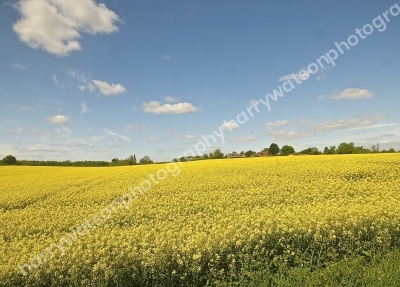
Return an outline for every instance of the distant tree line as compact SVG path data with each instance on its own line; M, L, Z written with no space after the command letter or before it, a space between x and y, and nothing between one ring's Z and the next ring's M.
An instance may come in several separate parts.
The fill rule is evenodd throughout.
M72 161L68 160L64 161L49 161L27 160L17 160L13 155L9 155L0 160L0 165L9 165L32 166L64 166L87 167L95 167L118 166L134 165L141 164L141 165L148 164L152 164L153 162L150 157L146 155L137 162L136 155L132 155L125 159L121 160L117 158L112 158L111 162L103 161Z
M146 155L137 162L136 155L132 155L125 159L121 160L117 158L112 159L110 165L111 166L120 166L135 165L140 164L142 165L151 164L155 163L150 159L150 157Z
M276 143L272 143L269 147L257 152L252 150L242 151L239 153L234 152L226 154L222 153L221 149L217 149L213 152L207 153L201 155L176 158L171 161L176 162L181 162L197 160L219 159L228 158L260 157L269 156L311 155L348 154L384 153L396 153L395 149L391 148L387 150L381 148L379 143L374 145L369 149L362 146L355 146L354 142L347 143L343 141L338 147L334 146L326 147L321 151L315 147L310 147L298 152L290 145L285 145L280 148ZM69 160L63 161L48 161L26 160L17 160L13 155L8 155L0 161L0 165L11 165L34 166L65 166L88 167L122 166L135 165L145 165L154 163L147 154L137 162L136 155L132 155L125 159L112 158L111 162L103 161L76 161L74 162Z
M30 166L65 166L84 167L100 167L109 166L110 164L109 162L105 161L77 161L73 162L68 160L64 161L48 161L28 160L16 160L15 162L11 163L8 161L4 162L3 160L2 163L4 165L9 165Z
M174 162L182 162L194 160L216 159L227 158L261 157L268 156L280 156L303 155L342 154L352 154L375 153L395 153L396 151L392 148L385 150L386 149L381 150L379 144L374 145L369 149L365 148L362 146L355 146L353 142L348 143L343 142L337 147L335 146L325 147L323 151L321 151L316 147L310 147L306 149L296 152L293 146L285 145L280 148L276 143L272 143L269 148L265 148L258 152L252 150L244 151L238 153L234 151L231 153L223 154L220 149L216 149L213 153L205 154L202 156L197 155L197 156L182 157L173 159Z

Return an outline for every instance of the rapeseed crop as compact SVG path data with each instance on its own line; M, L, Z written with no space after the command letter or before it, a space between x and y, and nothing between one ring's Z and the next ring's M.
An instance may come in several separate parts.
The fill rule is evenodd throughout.
M236 280L242 270L251 267L268 269L275 273L282 266L308 268L312 270L343 258L358 255L369 257L378 252L399 247L400 237L400 154L372 154L368 155L352 155L277 157L186 162L181 165L179 176L166 178L133 201L128 209L119 209L100 225L92 229L84 236L76 236L77 228L87 218L91 218L111 202L148 177L149 173L156 173L163 165L134 166L113 168L0 167L1 184L0 191L0 286L200 286L221 280ZM63 252L54 248L51 257L31 262L34 257L62 237L75 232L72 245L66 245ZM32 271L20 268L24 264L30 264Z

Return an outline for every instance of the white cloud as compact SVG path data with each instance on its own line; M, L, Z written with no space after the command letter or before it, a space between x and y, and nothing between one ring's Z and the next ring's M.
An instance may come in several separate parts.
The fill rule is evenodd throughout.
M280 127L285 126L289 123L288 122L287 120L279 120L275 122L268 122L266 125L266 126L271 127Z
M194 135L186 135L186 139L193 139L198 138Z
M81 105L81 114L84 114L89 112L93 109L91 109L87 107L85 102L82 102Z
M95 85L91 84L93 83L88 83L87 85L87 89L90 91L95 91L96 88Z
M282 76L277 80L280 81L286 81L292 79L292 74L288 75Z
M344 119L338 121L330 122L329 121L315 124L314 123L311 127L312 130L317 131L322 131L341 130L370 126L371 126L380 120L384 118L384 116L380 115L374 115L370 116L362 116L346 120Z
M281 76L278 80L278 81L282 81L293 80L293 77L296 77L298 81L304 81L310 78L312 74L309 72L311 71L306 68L299 70L299 72L297 73ZM324 79L328 78L327 77L326 73L331 67L327 66L329 67L320 68L317 74L316 75L316 80L318 81ZM300 76L300 72L301 70L302 74Z
M318 100L322 100L326 97L323 95L322 95L318 97Z
M176 101L175 100L173 97L169 97L169 96L165 98L164 97L164 101L168 103L172 103Z
M90 137L89 140L95 142L103 140L105 138L102 136L93 136L95 137Z
M21 17L13 26L14 31L19 35L20 40L35 49L40 48L52 54L59 56L67 56L71 51L80 50L81 46L78 40L81 36L81 33L87 33L91 34L104 33L109 34L119 30L115 24L120 18L103 4L99 4L92 0L37 0L33 1L29 0L20 0L17 6L17 8L21 15Z
M298 80L303 81L309 79L311 75L309 71L310 70L303 70L306 71L301 74L303 75L297 74L297 78Z
M21 70L26 69L26 66L23 65L19 63L14 63L16 64L13 64L10 66L16 69Z
M21 128L17 128L19 129L11 129L9 130L10 132L19 133L23 131L23 129Z
M375 124L367 126L364 126L352 128L349 130L353 130L370 129L382 128L394 126L398 125L398 123L388 123L386 124ZM387 135L382 135L385 136L389 136Z
M56 130L58 134L63 135L67 135L71 134L71 130L64 126L60 127L62 128L57 128Z
M357 99L362 99L373 98L374 96L375 95L371 92L365 89L355 88L348 88L350 89L345 89L345 90L337 94L333 94L330 98L335 100L346 99L354 100Z
M31 109L30 107L23 106L19 106L14 104L12 105L8 105L9 108L13 108L15 110L23 111L27 111Z
M172 104L168 104L160 105L162 104L158 101L152 101L147 103L143 103L143 109L145 113L162 114L184 114L188 113L195 112L198 110L196 107L191 104L186 102L182 103Z
M293 76L298 78L297 79L297 80L302 81L309 79L310 75L311 76L310 72L306 69L304 71L303 69L302 75L296 74L291 74L282 76L277 80L280 81L286 81L291 80Z
M315 135L312 133L303 132L299 132L283 130L280 130L273 133L273 136L274 134L273 140L282 141L288 141L293 140L299 138L311 137Z
M147 140L148 142L157 143L161 141L155 138L151 138Z
M151 126L145 126L133 125L129 124L126 126L126 130L127 129L131 131L146 131L153 128L153 126L149 125Z
M106 96L111 95L115 95L120 94L126 92L126 90L122 85L118 84L111 84L111 85L104 81L93 80L94 85L99 89L102 94Z
M46 156L45 155L41 153L47 153L45 154L52 153L57 153L65 155L66 153L70 153L75 151L76 150L66 149L49 149L48 146L44 146L46 147L39 147L21 148L17 148L15 149L18 154L21 154L33 156L35 159L39 158L43 158ZM29 158L32 159L34 158Z
M230 121L228 122L223 123L220 127L222 130L234 130L238 128L239 126L235 123Z
M167 54L162 57L164 60L170 60L172 56L171 55L167 55Z
M75 70L69 70L68 69L67 74L76 79L80 82L84 84L88 83L87 82L87 77L88 77L85 73Z
M131 139L123 135L120 135L108 129L104 129L102 130L106 132L108 136L114 136L113 140L115 141L115 139L130 141L131 141Z
M29 130L28 133L38 134L43 136L47 138L54 138L53 134L51 132L45 131L40 131L33 129L31 130Z
M255 100L251 100L250 103L250 105L255 105L259 102Z
M230 139L229 138L225 140L228 142L240 143L247 142L252 142L256 140L257 138L253 136L249 137L238 137Z
M56 76L54 75L52 75L53 80L56 85L59 86L59 83Z
M79 90L83 91L88 90L92 92L96 90L95 84L94 86L92 83L89 83L85 85L78 85Z
M70 118L63 115L58 115L56 116L55 116L47 118L48 121L54 124L66 124L70 123L69 119Z

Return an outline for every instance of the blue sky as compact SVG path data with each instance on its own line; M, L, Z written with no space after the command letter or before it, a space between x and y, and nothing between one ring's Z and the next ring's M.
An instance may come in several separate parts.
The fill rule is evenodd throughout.
M209 1L159 1L23 0L6 2L0 9L0 157L11 153L19 159L58 160L110 160L114 157L125 158L132 154L140 158L147 154L155 161L169 160L183 154L212 132L223 133L223 140L217 137L204 153L220 148L225 152L253 150L259 151L275 142L280 146L288 144L299 150L313 146L321 149L345 141L368 147L379 142L382 148L400 149L399 82L400 52L400 3L395 1ZM259 100L286 84L284 95L270 100L270 111ZM324 65L317 65L321 56L334 55L337 51L335 65L320 60ZM243 111L249 121L225 125L223 121L236 120ZM342 55L334 43L344 41L354 43L345 49ZM246 109L255 104L260 112L251 117ZM309 68L313 62L319 70L314 72Z

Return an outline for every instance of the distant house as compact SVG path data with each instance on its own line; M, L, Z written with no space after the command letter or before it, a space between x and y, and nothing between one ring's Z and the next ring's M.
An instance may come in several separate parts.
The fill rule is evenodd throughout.
M245 155L241 155L235 152L227 154L227 159L234 158L243 158L244 156Z
M262 152L257 152L256 155L258 157L265 157L269 155L268 152L264 151L260 151Z

